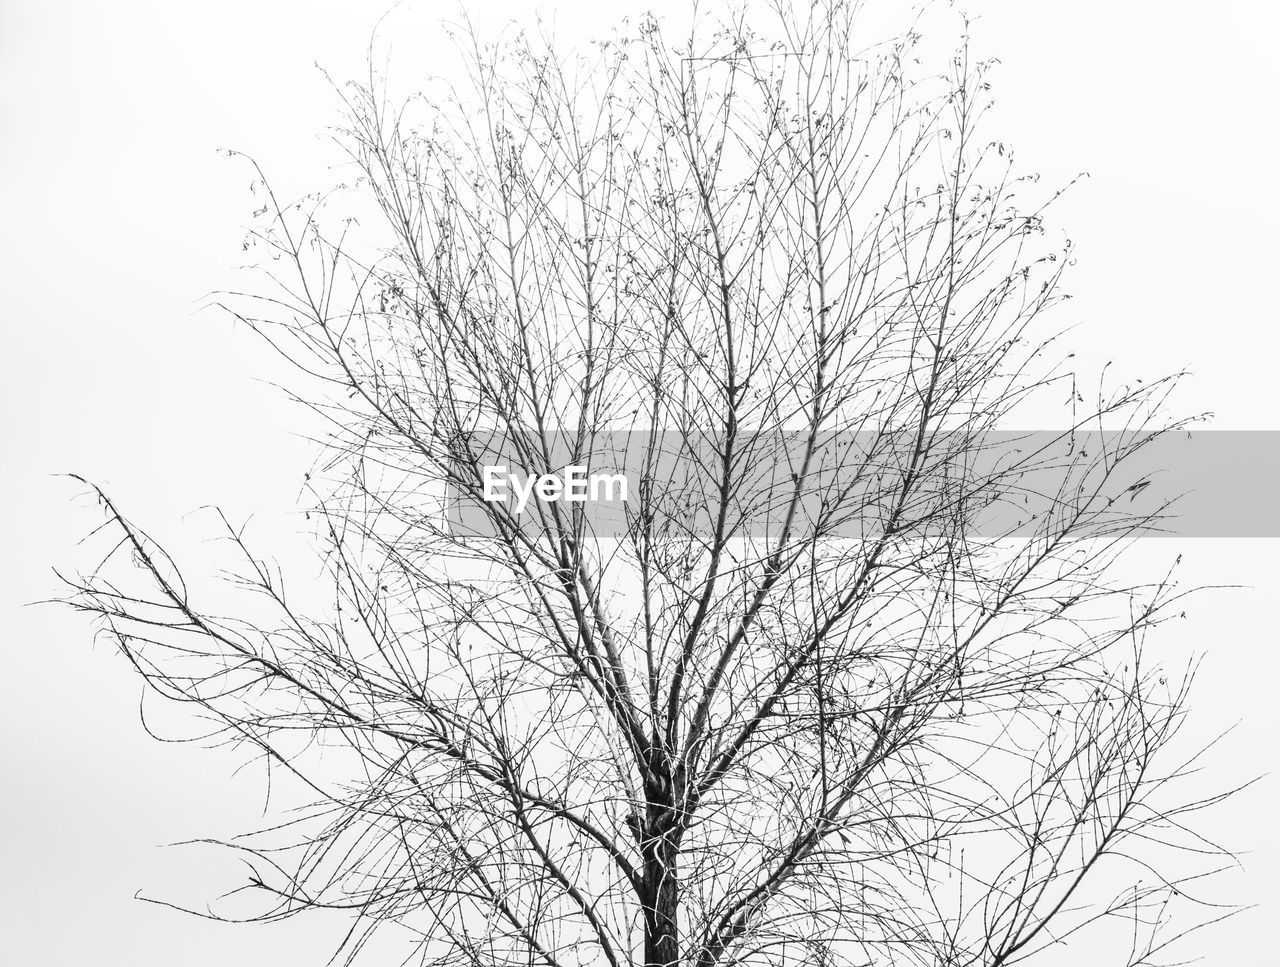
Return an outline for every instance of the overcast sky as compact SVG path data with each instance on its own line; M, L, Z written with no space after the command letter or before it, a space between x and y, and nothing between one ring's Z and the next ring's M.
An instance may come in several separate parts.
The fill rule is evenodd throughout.
M243 829L260 813L260 782L229 779L233 756L159 744L147 738L137 719L139 687L109 647L92 648L84 623L61 611L19 607L56 591L49 568L75 560L73 541L96 522L91 504L56 473L75 472L102 483L157 536L181 542L201 527L187 512L217 502L238 520L255 512L267 538L288 533L311 447L295 432L298 414L268 382L279 375L254 341L214 312L197 312L205 294L231 281L254 200L246 168L216 149L241 148L299 194L332 181L322 130L337 119L335 97L317 64L338 79L361 75L372 28L387 5L311 0L199 3L0 0L0 323L3 545L0 586L0 960L17 964L295 965L324 963L340 923L241 928L210 924L132 899L135 892L195 899L226 867L158 844ZM1072 344L1087 367L1109 360L1130 376L1192 371L1179 402L1183 412L1213 411L1216 428L1280 430L1276 367L1280 336L1272 293L1277 255L1280 8L1264 2L972 1L976 49L999 57L997 131L1027 166L1061 182L1082 170L1092 176L1063 200L1051 224L1076 242L1080 263L1066 286L1076 296L1058 322L1079 325ZM1277 567L1273 541L1186 541L1187 581L1250 586L1201 598L1176 645L1209 656L1200 697L1205 733L1239 720L1226 769L1236 779L1274 768ZM1266 816L1277 792L1270 778L1222 814L1238 848L1253 851L1235 897L1263 905L1218 935L1210 964L1272 965L1280 846ZM432 21L459 8L417 1L392 15L383 31L400 77L431 70L448 51ZM543 9L567 32L604 28L613 10L679 9L685 5L567 1L559 4L466 3L482 25Z

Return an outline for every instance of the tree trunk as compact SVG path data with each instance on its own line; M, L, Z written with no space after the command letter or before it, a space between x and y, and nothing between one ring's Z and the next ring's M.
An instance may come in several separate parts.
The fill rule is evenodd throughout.
M646 848L644 869L646 910L644 946L644 967L679 967L679 942L677 917L679 900L676 873L678 850L660 833L650 848Z
M645 785L646 811L640 841L640 850L643 860L643 876L645 916L644 967L680 967L678 922L679 896L677 873L680 832L676 818L675 802L678 791L672 777L670 762L655 740L653 756L648 763Z

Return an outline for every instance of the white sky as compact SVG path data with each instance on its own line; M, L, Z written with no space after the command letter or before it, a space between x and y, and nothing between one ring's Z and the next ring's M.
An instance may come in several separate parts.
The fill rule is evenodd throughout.
M5 552L0 565L0 959L22 965L323 964L336 934L311 922L263 929L222 927L134 901L133 894L201 896L203 867L158 843L242 829L255 818L255 780L228 785L228 758L147 740L137 720L138 686L110 648L91 649L82 623L63 611L17 607L55 592L48 568L73 559L72 542L96 521L92 507L54 473L74 471L101 482L160 538L186 533L185 512L216 501L238 519L257 511L266 529L286 530L310 447L289 433L298 414L267 384L275 373L252 339L215 314L194 312L204 294L228 282L253 203L244 166L218 156L218 147L243 148L301 192L328 182L318 133L335 118L335 101L316 63L338 78L360 75L371 27L386 5L312 0L200 3L69 0L0 0L0 453ZM1084 169L1093 176L1062 202L1054 223L1077 242L1080 263L1067 288L1077 296L1059 322L1080 322L1077 349L1086 360L1114 359L1124 373L1148 377L1188 366L1194 374L1180 400L1186 411L1212 410L1221 429L1280 429L1275 370L1280 333L1271 296L1277 256L1280 7L1262 2L1148 2L972 0L977 50L999 55L997 130L1027 165L1058 181ZM1280 590L1280 571L1270 542L1200 541L1185 547L1191 581L1250 584L1255 590L1204 597L1179 644L1206 650L1205 721L1220 725L1245 717L1230 746L1240 777L1274 767L1276 642L1269 602ZM1223 813L1252 856L1243 898L1265 905L1219 935L1211 963L1269 965L1280 870L1280 844L1265 817L1277 798L1273 779ZM396 71L428 70L447 49L429 23L457 6L418 1L393 17ZM647 6L564 0L557 21L571 29L607 24L612 11ZM535 9L531 3L465 3L486 24Z

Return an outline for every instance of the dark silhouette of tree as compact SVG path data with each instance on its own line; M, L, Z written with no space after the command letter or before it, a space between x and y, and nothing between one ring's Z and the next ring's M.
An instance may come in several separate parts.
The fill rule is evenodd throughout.
M1044 193L983 130L989 64L970 61L966 40L940 76L918 65L919 34L860 50L856 6L821 2L737 15L671 43L652 19L572 55L519 31L492 45L460 31L469 84L396 102L376 80L341 88L346 119L337 136L358 176L347 189L294 204L271 193L254 240L271 286L224 302L299 370L296 397L330 422L325 465L312 484L333 606L299 609L280 574L228 527L250 595L234 618L208 613L171 558L99 490L111 550L69 598L98 619L152 689L198 710L311 789L315 806L294 820L229 844L247 857L263 920L320 908L351 911L350 956L387 920L414 930L416 962L447 965L1011 965L1104 920L1126 925L1114 964L1155 964L1170 940L1219 912L1195 913L1177 847L1213 854L1182 823L1208 801L1179 798L1174 784L1196 761L1168 760L1191 678L1158 669L1143 644L1181 598L1167 574L1141 585L1117 581L1112 564L1159 509L1109 496L1144 441L1178 424L1161 415L1172 379L1084 396L1040 318L1057 303L1071 247L1046 241ZM531 474L600 462L621 437L640 454L624 527L604 533L584 505L538 501L524 513L480 499L489 440ZM980 460L989 435L1045 400L1070 416L1057 440L1070 455L1022 516L992 531L977 518L1026 496L1045 467L1043 449L1007 450L996 464ZM1137 864L1126 891L1097 893L1095 868ZM445 512L455 499L489 529L479 536ZM1080 448L1075 436L1100 426L1129 431Z

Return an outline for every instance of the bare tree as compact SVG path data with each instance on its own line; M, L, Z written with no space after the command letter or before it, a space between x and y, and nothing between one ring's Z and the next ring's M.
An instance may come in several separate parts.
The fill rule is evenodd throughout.
M1167 851L1217 852L1182 825L1188 813L1214 800L1180 798L1174 785L1195 763L1166 752L1182 724L1189 675L1166 679L1143 644L1181 599L1167 574L1140 585L1116 580L1113 563L1157 512L1113 495L1133 454L1175 422L1161 415L1173 379L1084 395L1040 318L1057 303L1071 247L1048 242L1042 216L1051 200L982 129L989 64L970 61L966 39L940 76L920 66L920 33L860 49L857 5L824 2L709 20L675 43L650 19L571 55L523 31L486 44L467 28L457 33L468 80L435 94L393 101L380 81L340 88L347 118L337 136L358 176L341 192L285 204L271 192L254 238L272 287L224 301L301 372L296 397L330 422L325 469L312 482L333 606L301 609L279 573L228 527L250 593L235 618L208 613L168 555L99 490L111 552L72 592L159 694L189 704L311 790L315 805L298 819L227 844L247 856L260 919L325 908L351 911L350 956L386 921L412 929L418 963L462 965L1015 964L1111 918L1125 926L1114 964L1155 964L1169 940L1218 913L1187 912L1189 866ZM483 498L494 445L530 475L603 464L624 438L637 473L621 527L606 531L586 505L539 499L524 510ZM1041 445L981 460L989 435L1045 401L1071 417L1057 440L1067 453L1021 517L982 527L981 516L1025 499L1047 462ZM1097 867L1137 863L1131 888L1097 893ZM1097 426L1126 431L1075 444Z

